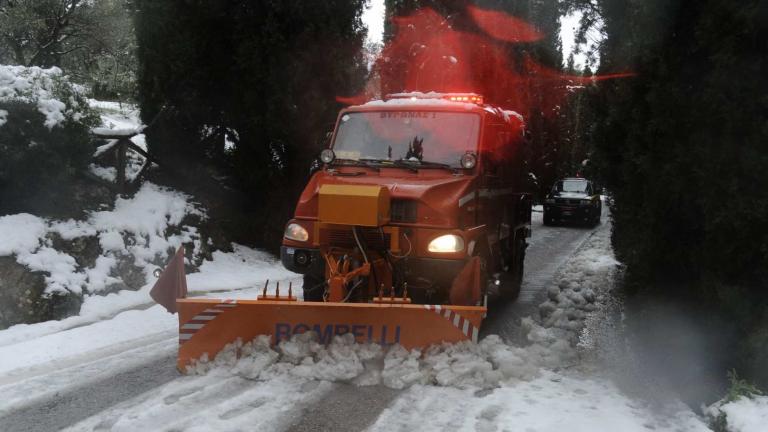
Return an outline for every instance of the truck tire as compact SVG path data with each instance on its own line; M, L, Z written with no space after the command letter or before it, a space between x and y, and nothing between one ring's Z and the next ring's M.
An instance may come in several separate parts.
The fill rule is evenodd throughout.
M554 225L554 221L552 217L550 216L545 212L543 214L543 224L546 226L550 226Z
M323 301L323 295L325 291L325 281L324 277L313 274L305 274L303 277L303 295L304 301L321 302Z
M525 236L518 232L512 241L512 248L513 254L512 261L512 265L508 272L505 272L500 291L500 295L504 301L513 301L517 299L520 293L523 278L525 254L526 247Z

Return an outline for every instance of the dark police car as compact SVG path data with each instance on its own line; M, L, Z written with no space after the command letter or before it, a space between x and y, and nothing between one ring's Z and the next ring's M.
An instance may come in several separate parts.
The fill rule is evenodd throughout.
M551 225L557 220L571 220L595 225L600 222L602 206L599 192L590 181L583 178L566 178L556 182L551 191L545 200L543 216L544 225Z

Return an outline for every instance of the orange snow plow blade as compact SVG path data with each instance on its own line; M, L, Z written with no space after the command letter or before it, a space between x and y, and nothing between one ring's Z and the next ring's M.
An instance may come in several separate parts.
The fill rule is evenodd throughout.
M210 360L228 344L240 339L246 343L259 335L271 335L273 345L288 339L293 335L311 331L316 331L321 343L327 344L337 335L352 333L358 343L375 343L383 345L399 344L408 349L423 347L443 342L477 341L480 324L486 311L486 307L474 306L418 305L399 302L361 303L309 302L297 301L293 298L277 297L254 300L236 300L199 298L177 299L179 316L180 342L177 367L183 372L195 360L206 354Z

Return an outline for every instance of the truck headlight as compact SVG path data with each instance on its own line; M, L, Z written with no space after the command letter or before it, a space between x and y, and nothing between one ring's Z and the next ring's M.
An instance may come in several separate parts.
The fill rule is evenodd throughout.
M589 199L582 199L580 204L585 206L587 205L591 205L592 203L593 202Z
M436 238L431 241L428 246L428 251L436 253L452 253L462 251L464 248L464 242L461 236L451 234L447 234Z
M328 164L329 164L335 160L335 154L332 149L325 149L321 151L320 155L320 159L323 163Z
M546 198L545 201L546 204L553 204L555 203L555 199L551 198Z
M309 237L306 229L300 225L295 223L290 223L286 228L284 233L284 237L288 239L302 242L307 241Z

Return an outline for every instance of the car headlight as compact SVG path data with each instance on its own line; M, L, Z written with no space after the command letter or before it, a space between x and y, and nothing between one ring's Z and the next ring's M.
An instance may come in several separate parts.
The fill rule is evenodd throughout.
M555 203L555 199L551 198L547 198L546 200L545 198L545 203L548 204L553 204Z
M428 246L428 251L438 253L452 253L462 251L464 248L464 242L461 236L451 234L447 234L436 238L431 241Z
M300 225L295 223L290 223L286 228L284 234L285 238L297 241L307 241L309 237L306 229Z

